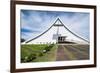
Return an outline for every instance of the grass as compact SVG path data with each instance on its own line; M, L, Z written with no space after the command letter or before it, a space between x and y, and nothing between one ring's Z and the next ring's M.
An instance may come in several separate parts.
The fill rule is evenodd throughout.
M55 44L52 49L51 47L51 50L46 53L42 56L37 58L38 59L33 60L34 63L34 61L37 62L42 62L55 61L56 59L56 55L57 49Z
M21 61L22 63L33 62L43 62L56 61L56 60L57 56L56 58L58 52L57 51L58 45L56 44L31 44L27 45L29 44L23 44L25 45L21 45ZM61 47L64 49L64 53L66 54L66 58L68 58L68 60L78 60L85 59L86 57L86 60L88 56L89 58L89 48L88 50L89 46L90 45L65 45Z
M24 44L26 45L21 45L21 61L22 63L29 62L38 62L51 61L55 60L55 56L54 56L56 53L55 54L56 50L55 48L57 47L53 44L32 44L28 45Z

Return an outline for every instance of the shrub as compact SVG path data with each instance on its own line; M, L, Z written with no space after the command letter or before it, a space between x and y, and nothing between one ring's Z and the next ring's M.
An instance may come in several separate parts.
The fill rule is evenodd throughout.
M30 54L27 59L26 62L30 62L35 59L36 59L36 54Z
M43 53L39 53L40 58L42 55L43 57Z

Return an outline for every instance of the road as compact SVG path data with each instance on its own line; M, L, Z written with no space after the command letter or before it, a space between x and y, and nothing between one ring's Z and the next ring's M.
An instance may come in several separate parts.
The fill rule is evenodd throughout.
M89 59L89 45L60 45L62 44L58 45L56 57L56 61L61 61L74 60L84 60Z

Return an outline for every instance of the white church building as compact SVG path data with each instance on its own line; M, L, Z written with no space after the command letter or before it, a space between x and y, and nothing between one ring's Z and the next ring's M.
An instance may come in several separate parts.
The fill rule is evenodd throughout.
M89 41L88 41L81 37L77 34L77 35L74 33L62 23L60 19L58 18L51 27L50 27L45 31L43 32L39 35L34 38L27 40L21 44L48 44L46 43L50 44L55 43L56 44L57 43L62 44L60 43L67 44L89 44Z

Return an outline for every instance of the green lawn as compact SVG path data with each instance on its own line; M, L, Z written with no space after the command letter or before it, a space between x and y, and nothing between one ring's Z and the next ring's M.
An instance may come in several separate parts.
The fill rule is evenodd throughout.
M26 45L21 45L21 61L22 63L29 62L41 62L50 61L54 61L56 58L56 52L57 48L56 50L56 45L52 44L32 44L28 45L24 44Z

